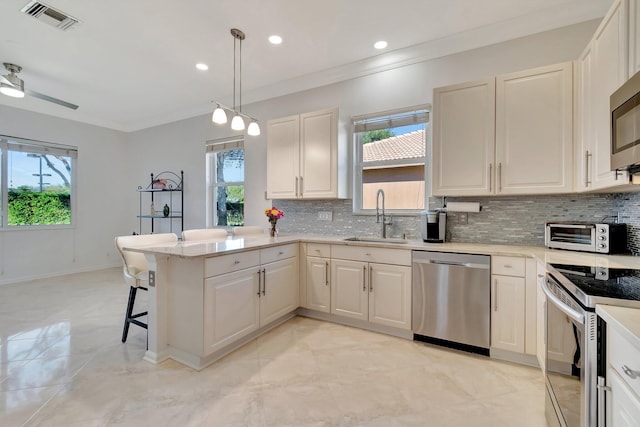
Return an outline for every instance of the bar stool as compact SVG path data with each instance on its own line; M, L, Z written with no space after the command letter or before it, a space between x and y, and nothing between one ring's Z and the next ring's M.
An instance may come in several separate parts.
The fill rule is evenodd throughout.
M205 229L198 229L186 230L182 231L182 241L200 241L213 240L218 241L223 240L227 238L227 232L225 229L215 228L209 228Z
M172 244L176 243L178 239L176 234L172 233L163 233L159 234L119 236L115 238L115 244L120 254L124 264L123 270L126 283L130 285L130 289L122 336L122 343L126 342L130 323L147 329L148 325L137 318L147 315L147 310L133 315L133 310L138 289L147 290L143 283L148 281L149 269L145 254L126 250L122 248L135 248L144 246Z

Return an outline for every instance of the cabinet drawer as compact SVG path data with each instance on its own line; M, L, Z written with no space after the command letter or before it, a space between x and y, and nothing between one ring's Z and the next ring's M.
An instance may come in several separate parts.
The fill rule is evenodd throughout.
M240 252L233 254L219 256L207 258L205 261L205 277L209 277L227 273L255 266L260 264L260 253L257 249L252 251Z
M491 259L492 274L511 276L524 277L525 275L525 258L521 257L495 256L492 256Z
M290 245L285 245L266 248L260 250L260 259L262 264L264 264L292 257L297 256L298 248L298 244L288 244Z
M640 395L640 350L634 346L612 327L607 327L609 341L608 348L608 357L610 365L615 369L634 392Z
M307 243L307 256L322 257L329 258L331 254L331 245L327 244Z
M331 257L335 259L341 259L389 264L411 266L411 250L394 249L371 247L358 247L342 245L331 245Z

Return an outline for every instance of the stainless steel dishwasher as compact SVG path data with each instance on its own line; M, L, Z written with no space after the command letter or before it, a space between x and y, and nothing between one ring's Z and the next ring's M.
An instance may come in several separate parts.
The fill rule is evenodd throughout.
M482 354L489 355L490 337L490 256L484 255L463 254L421 251L413 251L412 260L412 284L413 288L412 327L415 340L424 341Z

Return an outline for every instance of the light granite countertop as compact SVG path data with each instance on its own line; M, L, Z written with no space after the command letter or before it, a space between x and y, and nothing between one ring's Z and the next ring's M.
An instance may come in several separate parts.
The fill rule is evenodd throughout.
M408 240L402 244L379 241L345 241L345 237L341 236L298 234L290 234L272 238L264 235L233 237L218 241L180 241L172 245L139 247L124 249L144 253L185 257L207 257L233 253L246 250L257 249L297 242L310 243L337 244L354 246L392 248L397 249L478 254L498 256L517 256L532 257L539 261L546 263L559 263L585 265L613 268L640 268L640 258L628 255L606 255L566 251L529 246L498 245L471 243L425 243L419 240Z
M611 326L615 328L619 333L636 347L640 352L640 309L607 305L596 305L596 313L602 318Z

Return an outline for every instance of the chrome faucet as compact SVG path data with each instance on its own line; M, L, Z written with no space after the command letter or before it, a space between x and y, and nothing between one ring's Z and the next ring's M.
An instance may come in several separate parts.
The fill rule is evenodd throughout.
M387 237L387 232L386 227L392 225L392 216L390 215L387 217L385 214L385 195L383 189L378 189L376 195L376 223L380 223L380 217L382 217L382 222L381 235L382 239ZM379 203L380 195L382 195L382 212L380 215Z

